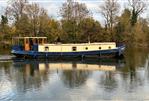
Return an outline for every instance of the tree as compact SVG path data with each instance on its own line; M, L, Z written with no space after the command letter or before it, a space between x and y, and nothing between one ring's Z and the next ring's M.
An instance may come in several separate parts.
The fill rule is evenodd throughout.
M129 4L131 8L131 14L132 12L131 21L131 25L134 26L138 19L138 17L142 12L143 14L143 12L146 8L146 2L145 1L147 0L128 0Z
M47 31L46 35L48 38L50 42L64 41L61 39L63 39L62 36L63 38L63 33L61 32L61 28L59 27L61 27L59 22L53 19L49 19L47 28L46 29L44 25L43 27L45 28L44 31ZM58 39L59 39L59 40L58 41Z
M114 28L116 35L116 41L119 42L125 42L128 44L126 45L135 46L139 46L141 45L146 46L146 44L148 40L147 36L148 37L149 30L147 29L149 29L148 25L147 20L140 17L136 23L135 22L135 26L132 27L131 23L131 19L132 15L130 10L129 9L125 9L121 16L119 17L118 18L118 22L117 24Z
M6 16L2 15L1 16L1 20L2 18L1 23L3 25L4 25L8 24L8 20Z
M147 40L149 32L148 28L149 30L148 24L146 20L147 19L139 18L138 21L133 28L131 33L133 34L135 44L138 46L142 46L140 45L145 46L146 46L146 45L148 38Z
M83 19L79 24L78 27L80 32L78 33L82 36L81 37L80 41L85 42L89 42L102 41L102 37L103 39L101 32L102 34L102 28L99 22L96 21L92 18L85 18L87 19Z
M25 13L27 2L27 0L11 0L10 3L10 4L11 5L7 6L6 11L7 12L5 12L9 19L9 20L13 20L10 22L13 22L12 26L10 26L14 28L12 29L16 29L14 31L16 32L13 32L17 35L21 35L22 36L26 34L27 28L29 33L28 25L29 27L28 18L26 14L25 15L26 11Z
M19 19L20 20L15 21L15 29L16 27L15 34L18 36L32 36L30 35L31 31L31 24L29 19L27 15L26 14L22 15Z
M78 41L78 38L77 38L79 35L78 30L79 32L78 25L83 19L88 18L90 17L90 13L85 4L83 3L74 2L73 0L67 0L67 2L63 4L60 10L60 13L62 17L62 26L63 34L67 35L65 37L65 39L69 42L74 42L74 43Z
M67 2L63 4L60 10L60 15L62 16L63 20L72 20L72 19L77 21L78 22L82 19L86 18L90 16L90 13L85 4L83 3L74 2L73 0L67 0Z
M25 8L26 6L27 0L11 0L10 3L11 1L11 5L6 8L6 12L10 17L12 19L17 21L21 18L24 13Z
M47 12L45 12L45 13L40 15L39 18L39 29L37 30L39 30L38 34L41 36L44 36L48 34L49 32L49 28L50 30L49 26L49 22L51 21L48 21L52 19L47 15Z
M29 36L35 36L39 35L40 32L43 35L47 34L48 31L46 30L48 25L49 17L46 10L38 5L38 4L35 3L31 4L27 3L27 0L14 0L16 1L12 1L10 6L7 7L6 14L7 14L11 17L13 21L12 20L14 27L15 25L15 32L17 35L26 36L26 35Z
M70 42L75 43L77 40L76 35L78 31L78 26L75 20L71 19L73 20L63 20L61 21L62 25L63 35L64 33L66 42Z
M33 33L32 36L37 36L41 30L42 27L40 26L43 25L42 22L42 20L44 20L48 18L48 15L45 9L40 7L38 4L34 3L32 4L27 5L26 9L26 13L29 19L30 19L31 25L31 32Z
M131 28L130 21L131 15L131 11L128 9L124 9L124 10L121 15L121 16L118 17L117 20L118 18L118 23L116 24L114 28L116 34L115 38L116 36L116 41L119 42L127 41L130 39L128 39L130 36Z
M2 15L1 16L1 30L2 34L4 34L8 23L8 20L6 16Z
M1 19L0 28L0 37L1 41L5 41L4 40L6 41L6 38L7 40L10 35L9 34L11 33L11 29L9 25L8 24L8 19L6 15L1 15Z
M113 28L116 22L116 18L118 14L119 10L119 6L120 7L118 3L117 4L117 0L105 0L104 4L100 6L100 12L103 16L105 19L105 24L107 28L111 35L113 41L114 37L113 32Z

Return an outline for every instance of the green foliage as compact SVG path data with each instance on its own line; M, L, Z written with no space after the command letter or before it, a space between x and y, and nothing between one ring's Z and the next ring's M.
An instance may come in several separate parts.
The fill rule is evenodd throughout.
M102 39L102 34L101 36L102 30L102 28L99 22L96 21L92 18L88 18L84 19L80 22L78 26L79 26L78 29L79 27L79 32L82 34L81 39L81 41L85 42L89 42L90 40L90 42L101 41Z
M103 41L103 35L105 34L102 34L102 30L103 30L99 22L94 20L93 18L86 18L82 20L81 19L80 23L77 24L76 21L72 20L62 20L62 30L64 35L65 33L65 37L63 37L63 41L66 42L70 42L74 43L79 42L90 42L88 41L92 42Z
M63 34L67 35L64 40L66 42L70 42L75 43L76 41L76 35L78 31L78 27L76 21L74 20L62 20L62 26Z
M8 24L8 20L7 16L3 15L1 17L0 30L0 41L3 41L10 38L11 32L11 28Z
M53 19L49 19L47 29L44 30L45 31L46 30L46 35L48 38L50 43L51 42L56 42L59 37L61 37L61 33L60 24L59 22Z
M125 9L119 17L117 13L119 9L116 9L114 15L110 15L114 17L111 23L110 29L107 21L107 26L103 27L101 26L100 22L95 20L95 19L88 14L90 14L85 4L76 3L72 5L70 5L72 1L68 3L64 3L60 11L62 18L61 20L56 20L48 16L47 11L43 8L36 4L28 4L26 5L25 3L20 0L20 2L16 2L9 7L11 7L10 11L9 11L12 17L16 19L10 22L13 24L10 24L9 20L6 15L2 15L1 17L0 30L0 40L6 40L10 41L11 37L16 36L44 36L48 37L50 43L54 43L58 41L60 41L63 43L73 43L94 42L100 42L111 41L122 42L128 44L136 44L140 46L143 45L147 45L148 42L149 44L149 28L147 20L142 18L138 18L138 10L136 13L136 10L132 11L128 9ZM74 11L77 11L76 15L74 15ZM20 6L15 6L17 5L22 5ZM74 7L76 9L71 9ZM20 11L22 12L17 12Z
M16 26L15 35L18 36L31 36L32 31L29 29L31 29L31 25L29 21L29 17L28 19L27 15L24 14L20 19L15 22L15 28Z
M130 22L131 14L130 10L126 9L125 9L120 17L117 18L118 20L117 26L116 24L114 29L115 31L115 40L118 42L125 42L129 40L128 38L129 38L131 30Z
M134 18L132 21L132 16L136 16L133 14L132 14L130 10L127 9L126 8L120 17L118 17L118 22L114 29L115 29L115 33L116 33L115 37L117 42L124 42L128 44L134 44L132 45L142 46L140 45L146 46L148 38L149 30L148 22L145 19L141 18L140 19Z

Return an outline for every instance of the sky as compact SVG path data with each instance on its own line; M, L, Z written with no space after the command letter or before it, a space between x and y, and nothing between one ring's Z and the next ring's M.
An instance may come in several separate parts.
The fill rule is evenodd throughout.
M45 8L48 12L49 16L51 16L56 19L60 19L59 10L63 3L67 1L68 0L28 0L30 3L35 2L33 3L38 3L40 6ZM99 12L99 6L103 4L104 0L73 0L76 2L85 3L88 9L91 11L94 18L95 19L101 22L102 24L104 19ZM10 0L0 0L0 14L3 14L3 12L6 6L10 4L10 2L9 2ZM119 4L121 5L120 10L121 13L123 9L127 6L128 6L128 4L127 0L118 0ZM145 17L149 14L147 13L145 13L141 16Z

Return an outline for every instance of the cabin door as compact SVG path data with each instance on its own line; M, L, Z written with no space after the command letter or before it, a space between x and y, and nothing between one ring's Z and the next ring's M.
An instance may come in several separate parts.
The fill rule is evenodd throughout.
M25 38L24 41L25 46L24 44L25 47L25 51L29 51L30 49L29 38Z

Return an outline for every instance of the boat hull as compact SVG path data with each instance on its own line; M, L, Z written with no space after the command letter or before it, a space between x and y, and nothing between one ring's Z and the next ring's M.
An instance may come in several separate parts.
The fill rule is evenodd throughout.
M73 52L45 52L31 51L15 50L14 48L11 52L11 53L18 57L23 57L28 58L26 57L31 58L43 58L58 57L122 57L125 49L125 46L121 46L114 49L102 50L89 51Z

